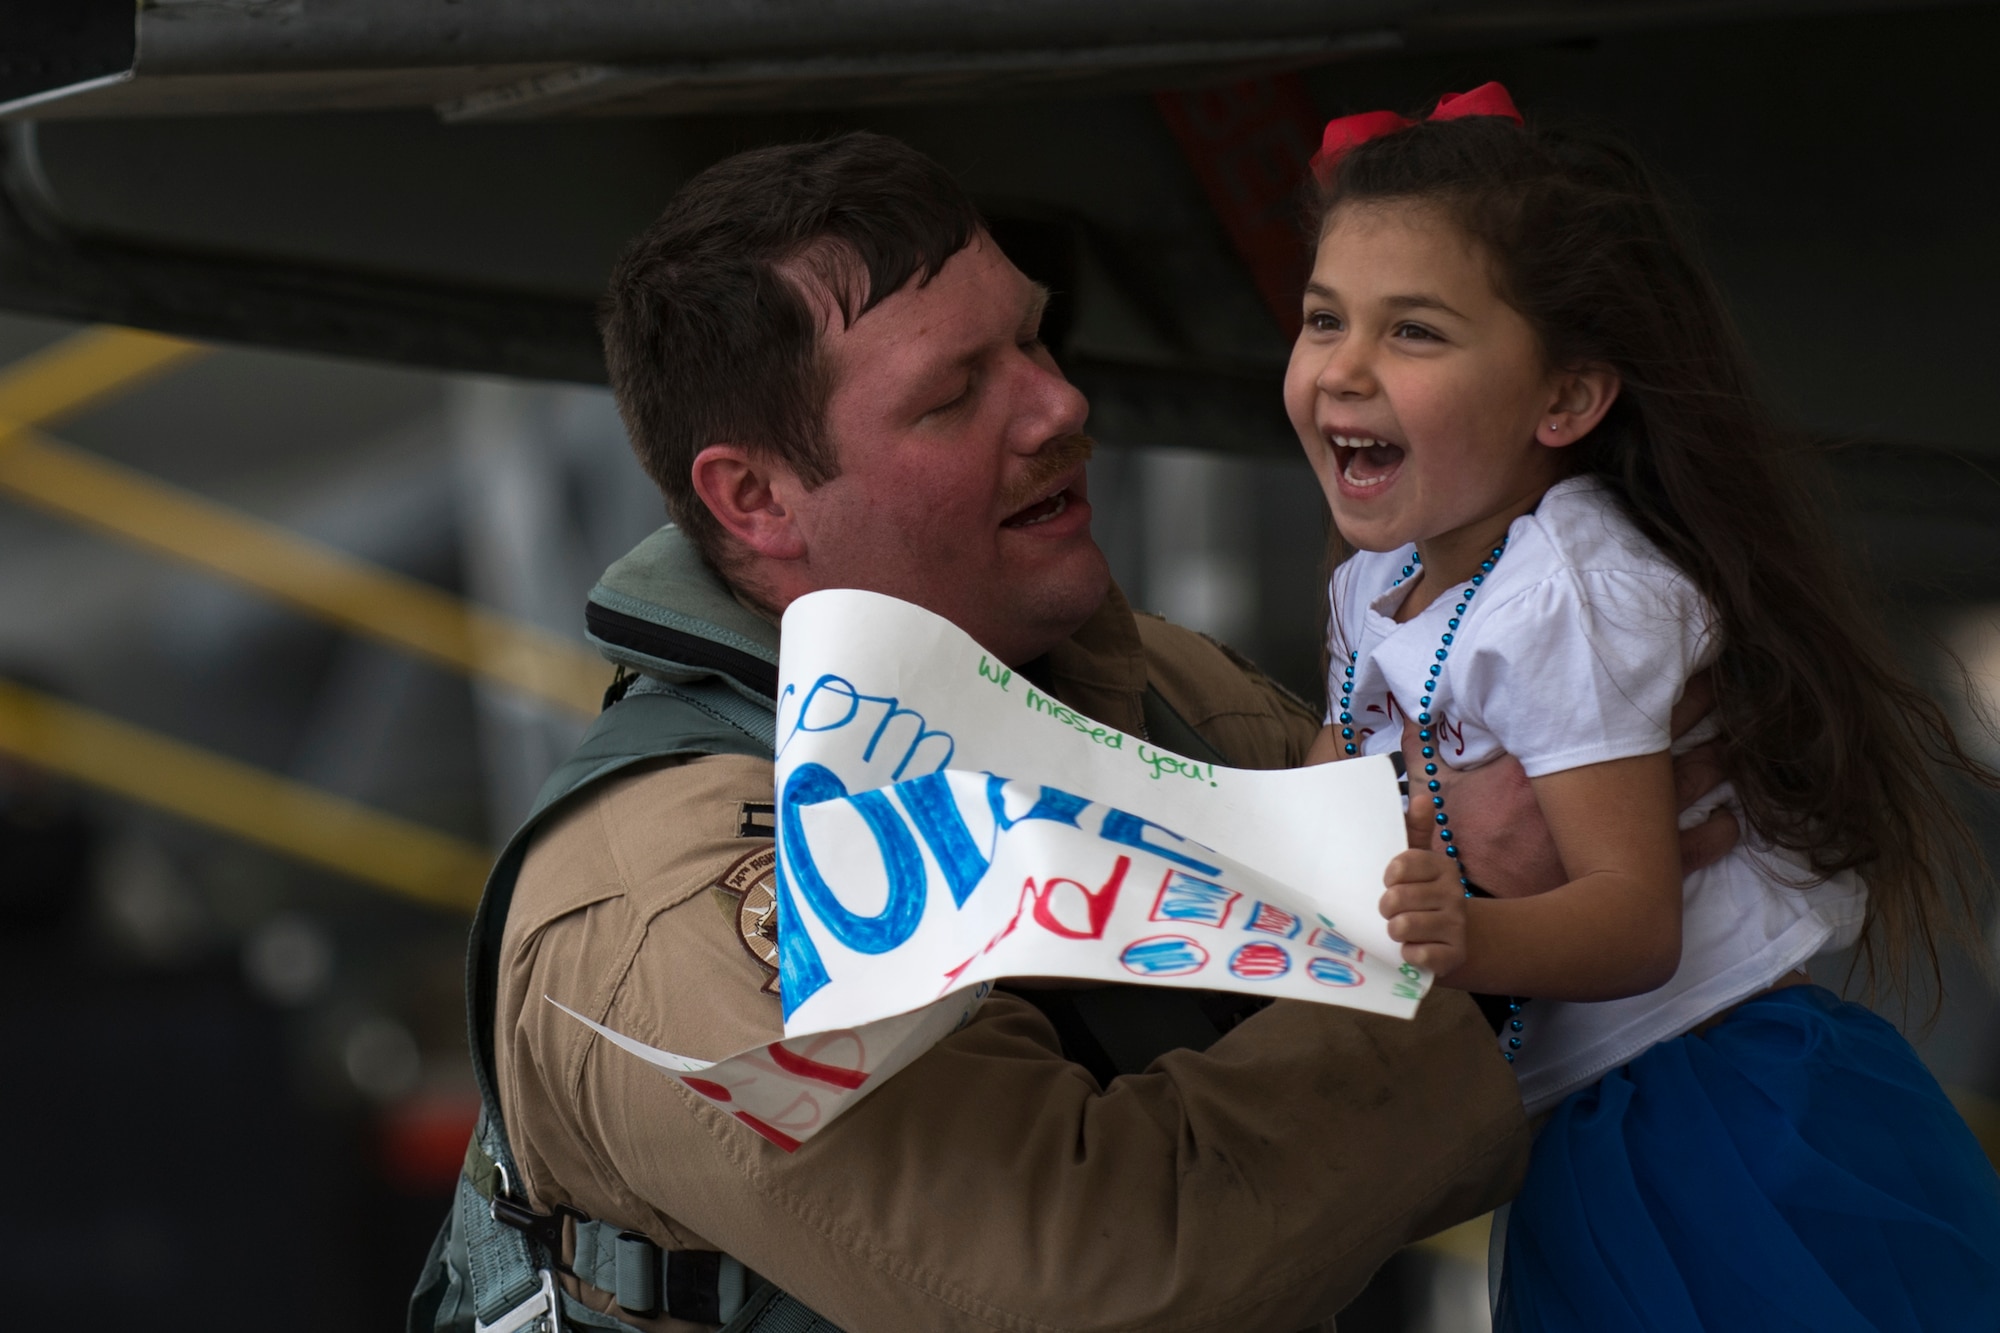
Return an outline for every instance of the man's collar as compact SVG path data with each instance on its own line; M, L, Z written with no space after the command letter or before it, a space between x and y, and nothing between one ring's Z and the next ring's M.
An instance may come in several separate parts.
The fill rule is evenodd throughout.
M608 569L590 595L585 616L590 639L608 659L646 674L674 682L718 675L768 707L777 690L778 626L733 595L677 527L663 526Z
M731 592L680 530L667 524L609 568L589 596L588 623L592 640L610 660L671 681L719 674L769 700L775 693L779 625ZM1103 603L1075 633L1022 671L1073 707L1103 723L1133 734L1144 734L1142 697L1147 683L1146 662L1136 620L1120 590L1112 584Z

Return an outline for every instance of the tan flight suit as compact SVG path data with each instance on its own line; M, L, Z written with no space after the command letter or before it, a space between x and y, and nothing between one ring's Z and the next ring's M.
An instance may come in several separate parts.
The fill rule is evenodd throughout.
M1530 1143L1514 1080L1469 999L1436 990L1411 1022L1285 999L1248 1018L1203 1052L1179 1049L1106 1086L1063 1056L1050 1021L1020 997L997 991L970 1022L789 1155L544 1001L544 995L655 1047L710 1060L781 1037L780 1003L739 927L736 895L714 887L770 839L747 806L773 801L771 763L716 755L615 778L543 828L523 865L504 934L495 1040L499 1092L514 1153L535 1205L565 1204L648 1235L665 1248L723 1249L851 1333L915 1330L1296 1330L1328 1321L1398 1246L1495 1207L1518 1187ZM1151 618L1135 618L1117 593L1037 670L1056 697L1102 722L1144 735L1141 695L1148 679L1182 717L1239 767L1296 766L1318 725L1302 706L1203 637ZM620 1316L641 1326L682 1333L696 1324Z

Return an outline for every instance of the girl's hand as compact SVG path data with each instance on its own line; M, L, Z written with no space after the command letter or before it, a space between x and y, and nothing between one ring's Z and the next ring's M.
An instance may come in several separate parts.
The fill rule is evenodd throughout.
M1379 904L1391 938L1402 943L1403 961L1429 969L1441 979L1460 968L1467 959L1467 903L1451 861L1440 853L1426 850L1402 852L1391 861L1385 874L1386 891Z

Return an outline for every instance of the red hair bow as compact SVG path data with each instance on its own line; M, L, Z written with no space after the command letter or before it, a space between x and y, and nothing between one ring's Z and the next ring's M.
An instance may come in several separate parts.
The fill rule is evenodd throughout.
M1317 179L1324 181L1349 149L1375 138L1408 128L1417 123L1391 111L1374 111L1337 118L1326 124L1320 149L1310 160L1310 168ZM1523 119L1504 86L1497 82L1488 82L1466 93L1443 95L1426 120L1448 120L1473 116L1499 116L1523 125Z

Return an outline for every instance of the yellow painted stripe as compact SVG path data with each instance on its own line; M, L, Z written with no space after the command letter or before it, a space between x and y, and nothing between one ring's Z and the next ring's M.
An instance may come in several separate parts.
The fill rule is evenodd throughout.
M493 855L486 849L248 765L0 679L0 750L42 767L434 906L468 910L475 904Z
M30 425L45 424L75 412L110 393L130 387L207 352L204 346L144 331L107 326L82 330L0 370L0 421Z
M205 346L138 330L100 326L86 329L0 370L0 488L46 509L242 582L320 618L588 716L596 714L609 670L595 655L566 639L472 606L422 584L56 442L27 428L68 414L207 352Z
M1945 1087L1947 1094L1981 1145L1990 1161L2000 1170L2000 1102L1973 1090L1955 1085Z
M1492 1214L1489 1213L1463 1223L1415 1243L1414 1248L1464 1263L1474 1264L1483 1269L1487 1263Z
M478 608L424 584L23 428L0 428L0 490L67 518L150 548L261 591L311 615L588 716L596 715L611 669L597 656L559 635Z

